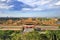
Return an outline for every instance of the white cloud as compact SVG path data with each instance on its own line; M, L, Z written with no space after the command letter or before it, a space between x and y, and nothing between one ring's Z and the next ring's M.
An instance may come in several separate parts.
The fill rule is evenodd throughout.
M8 6L7 4L3 3L1 4L0 2L0 9L8 9L12 7L14 6L12 5Z
M5 3L2 2L6 1L6 2L11 0L0 0L0 9L9 9L15 5L11 5L9 6Z
M22 1L22 2L27 4L31 6L39 5L43 5L48 3L52 1L53 0L19 0L17 1Z
M26 11L24 10L28 11L26 10L33 10L29 8L24 8L21 10Z
M6 1L7 3L11 1L12 0L8 0Z
M39 8L32 8L34 9L28 8L23 8L22 11L34 11L43 10L45 9Z
M43 5L47 4L51 2L51 0L50 1L48 0L49 1L43 0L39 1L38 1L33 4L39 5Z
M60 8L60 1L58 1L56 2L50 3L48 6L49 10L51 8Z
M45 10L44 9L40 8L34 8L33 11L41 10Z
M54 1L52 0L18 0L16 1L20 1L28 5L34 7L32 8L22 8L22 10L41 10L53 8L58 7L55 5L60 5L60 1L54 3ZM0 3L0 9L8 9L14 6L14 5L7 6L9 5L2 3ZM13 1L15 0L0 0L1 1L6 1L8 3Z
M34 0L17 0L23 2L24 3L34 7L35 5L34 4Z
M60 1L59 1L54 4L56 5L60 5Z
M5 0L0 0L1 1L7 1Z
M23 2L23 3L27 4L35 8L34 9L24 9L24 10L44 10L42 8L44 8L44 5L47 4L48 5L48 3L50 3L52 0L17 0ZM41 8L41 7L43 7Z
M2 2L6 1L7 2L13 1L11 0L0 0Z

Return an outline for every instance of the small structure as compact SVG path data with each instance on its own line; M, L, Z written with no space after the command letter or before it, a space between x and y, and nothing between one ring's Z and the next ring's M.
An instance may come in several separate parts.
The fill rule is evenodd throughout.
M34 21L33 18L29 18L23 21L23 32L30 32L34 30L35 26L39 23L38 20L35 19ZM36 28L36 30L37 30L37 29Z
M25 25L26 24L32 25L30 24L36 25L40 22L39 21L35 19L34 21L33 18L29 18L25 20L23 20L23 24Z

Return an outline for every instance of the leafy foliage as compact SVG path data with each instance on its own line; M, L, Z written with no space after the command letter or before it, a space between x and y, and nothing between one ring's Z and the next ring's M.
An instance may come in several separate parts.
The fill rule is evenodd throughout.
M12 31L12 30L10 30L9 31L7 30L7 31L2 31L0 30L0 40L5 40L6 39L6 40L52 40L52 39L55 40L54 38L56 38L57 40L60 40L60 31L58 30L53 31L51 30L51 31L47 30L46 31L41 31L39 32L39 31L32 31L32 32L22 33L21 31ZM43 32L42 34L41 32ZM54 36L55 34L56 36ZM44 33L45 32L45 33Z

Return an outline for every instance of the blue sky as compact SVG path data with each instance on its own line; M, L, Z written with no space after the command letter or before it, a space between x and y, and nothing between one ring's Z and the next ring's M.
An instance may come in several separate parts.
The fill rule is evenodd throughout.
M60 17L60 0L0 0L0 17L8 17L6 16L11 17Z

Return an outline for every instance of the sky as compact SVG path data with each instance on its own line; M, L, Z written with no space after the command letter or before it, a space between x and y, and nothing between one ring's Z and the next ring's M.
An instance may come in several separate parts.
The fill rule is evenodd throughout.
M6 16L11 17L60 17L60 0L0 0L0 17L8 17Z

